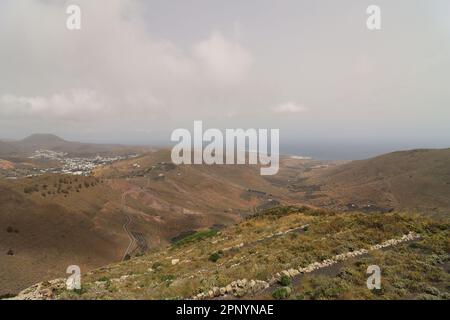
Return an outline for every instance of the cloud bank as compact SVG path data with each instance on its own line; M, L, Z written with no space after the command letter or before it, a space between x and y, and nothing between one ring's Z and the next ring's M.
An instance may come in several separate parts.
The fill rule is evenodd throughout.
M146 29L145 21L139 12L143 3L138 1L124 1L116 0L100 1L80 0L75 2L82 8L82 30L72 32L66 28L65 3L53 1L9 1L0 15L0 37L2 44L0 63L2 74L0 81L0 113L3 119L31 117L49 120L49 128L52 122L85 122L95 118L97 122L113 123L120 119L125 126L137 121L139 126L146 121L153 126L158 126L157 118L180 119L188 115L208 116L214 113L214 104L208 104L210 112L204 112L204 105L195 103L246 83L253 61L251 52L236 40L226 36L218 30L212 30L208 36L185 47L181 47L166 39L155 37Z
M449 146L450 93L448 89L450 69L450 48L448 22L448 1L380 0L378 4L382 9L383 29L377 33L366 29L366 2L351 0L346 6L334 2L288 1L282 5L272 1L219 2L204 0L185 1L141 0L1 0L0 8L0 138L19 138L35 132L51 132L73 140L133 143L169 142L171 131L180 127L191 128L194 120L202 120L208 128L280 128L281 145L323 145L337 147L341 141L351 146L370 143L384 145L395 143L395 148ZM81 31L71 31L66 28L66 6L72 4L81 6Z

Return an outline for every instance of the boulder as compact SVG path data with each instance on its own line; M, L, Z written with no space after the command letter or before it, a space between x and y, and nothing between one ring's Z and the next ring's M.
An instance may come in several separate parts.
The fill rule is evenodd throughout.
M238 297L242 297L244 296L246 292L245 290L241 288L237 288L234 293L234 296Z
M288 270L289 275L292 277L294 277L298 275L299 274L298 270L292 268Z

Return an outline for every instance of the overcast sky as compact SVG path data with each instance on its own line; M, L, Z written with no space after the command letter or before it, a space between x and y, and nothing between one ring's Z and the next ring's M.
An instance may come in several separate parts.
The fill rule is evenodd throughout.
M21 138L35 132L54 133L70 140L145 144L168 143L172 131L180 126L192 130L194 120L203 120L205 127L230 128L280 128L282 150L321 157L356 158L391 150L419 147L450 147L450 0L372 0L248 1L182 0L140 1L134 0L0 0L0 138ZM369 31L366 26L366 9L371 3L381 6L382 31ZM70 4L78 4L82 9L81 30L71 31L66 28L66 7Z

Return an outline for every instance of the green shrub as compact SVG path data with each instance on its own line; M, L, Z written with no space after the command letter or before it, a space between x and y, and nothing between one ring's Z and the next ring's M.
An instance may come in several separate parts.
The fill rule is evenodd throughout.
M272 297L275 299L280 300L288 298L290 296L291 292L292 291L290 287L282 287L277 289L272 293Z
M171 274L167 274L169 275L162 275L161 277L161 281L165 282L167 287L169 287L176 278L176 276Z
M170 282L176 279L176 277L175 276L171 274L166 274L168 275L162 275L161 277L161 281L168 281Z
M285 286L283 287L290 286L292 283L292 279L288 276L287 275L283 275L278 282L279 282L280 285Z
M213 253L209 256L209 261L216 262L220 259L221 255L217 252Z
M180 240L175 243L174 242L174 246L181 246L190 243L199 241L216 235L218 231L217 229L209 229L207 230L199 231Z
M98 279L99 282L107 282L111 280L107 277L105 276L104 276Z
M422 294L417 297L417 300L439 300L439 297L435 296L436 295L426 294Z
M348 286L346 281L339 278L331 278L320 276L313 279L312 280L313 287L310 293L310 297L315 300L320 299L336 299L340 297L340 295L347 291L348 291ZM372 292L375 294L380 290L373 290Z

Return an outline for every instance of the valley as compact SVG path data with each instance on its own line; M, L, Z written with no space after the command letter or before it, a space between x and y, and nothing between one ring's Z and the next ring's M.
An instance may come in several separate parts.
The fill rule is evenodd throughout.
M150 299L181 298L217 298L216 293L235 281L230 292L223 296L230 298L268 298L286 294L277 283L282 277L281 271L298 270L290 275L289 297L294 297L298 286L305 298L377 298L355 287L355 278L350 282L341 274L346 267L361 281L361 274L354 273L372 260L394 263L391 267L407 278L406 270L397 270L404 260L413 259L420 274L420 262L439 258L434 280L422 278L424 288L437 286L444 298L448 281L448 211L450 207L450 149L436 150L416 150L393 153L362 161L321 161L291 156L281 156L279 173L274 176L261 176L259 165L173 165L169 150L138 147L114 147L116 151L100 145L96 154L94 146L84 146L47 135L26 144L28 149L14 156L2 155L0 169L0 297L10 297L37 283L28 294L46 298L94 299L113 298ZM414 242L399 245L403 254L393 257L390 249L375 251L327 266L331 271L299 272L315 261L331 261L333 256L362 249L410 234L420 235ZM78 293L67 292L61 288L61 281L47 282L66 277L65 271L68 265L79 265L83 273L83 291ZM410 288L402 293L391 287L385 294L390 298L427 295L426 289ZM242 279L251 284L251 293L243 292ZM333 294L316 291L323 285L329 286ZM74 145L88 152L81 154L73 151ZM65 171L69 162L74 164L72 170ZM356 290L354 295L346 295L349 289ZM23 168L35 168L31 175ZM83 169L79 163L92 163ZM47 296L39 296L42 290Z

